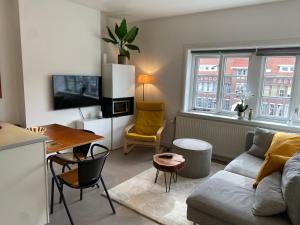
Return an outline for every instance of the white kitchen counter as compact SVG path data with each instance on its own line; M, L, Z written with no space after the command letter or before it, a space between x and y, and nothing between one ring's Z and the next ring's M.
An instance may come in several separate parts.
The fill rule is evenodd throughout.
M0 127L1 125L0 134L0 150L10 149L21 146L40 142L47 140L47 137L43 135L38 134L22 128L6 123L0 121Z

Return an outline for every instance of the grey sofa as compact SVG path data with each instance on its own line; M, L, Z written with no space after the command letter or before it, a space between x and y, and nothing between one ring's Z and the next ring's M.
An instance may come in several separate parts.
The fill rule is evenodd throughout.
M252 186L255 178L264 160L244 152L227 165L224 170L220 171L199 186L187 199L187 218L195 223L202 225L275 225L292 225L287 213L283 213L275 216L264 217L260 216L254 216L251 211L254 200L255 191ZM252 146L254 133L249 133L247 137L246 151Z

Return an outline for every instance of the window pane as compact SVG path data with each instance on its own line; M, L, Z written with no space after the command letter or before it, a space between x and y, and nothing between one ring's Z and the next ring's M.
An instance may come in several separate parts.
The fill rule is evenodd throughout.
M265 66L264 70L263 89L261 101L261 116L267 116L277 118L287 118L288 116L291 97L291 93L293 82L295 64L296 60L295 56L271 56L266 58Z
M225 57L223 85L222 111L234 111L236 104L240 101L237 97L237 92L246 92L247 90L247 81L249 62L249 57L235 57L229 56L231 57Z
M219 67L220 57L202 57L196 56L195 60L195 69L194 69L196 80L196 89L195 87L196 92L194 95L194 109L201 111L214 111L216 108L216 103L217 91L218 81Z

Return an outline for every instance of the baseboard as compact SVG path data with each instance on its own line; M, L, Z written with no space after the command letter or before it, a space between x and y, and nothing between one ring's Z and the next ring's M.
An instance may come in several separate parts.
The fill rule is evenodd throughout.
M233 160L232 158L224 156L220 156L220 155L213 154L212 156L212 160L223 163L228 163Z

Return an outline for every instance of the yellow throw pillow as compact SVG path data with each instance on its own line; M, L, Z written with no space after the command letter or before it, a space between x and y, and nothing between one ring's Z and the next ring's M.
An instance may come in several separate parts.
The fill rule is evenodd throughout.
M271 144L268 150L265 155L265 159L263 164L256 178L256 180L253 186L256 187L257 185L264 177L269 175L274 172L282 170L284 165L287 160L295 154L295 153L300 151L300 135L298 134L293 133L277 132L274 136Z
M295 153L299 151L300 151L300 135L298 134L281 132L277 132L274 136L271 144L268 150L265 155L266 158L268 154L273 154L285 156L289 156L290 157Z
M265 177L277 171L282 171L285 164L287 160L291 158L291 157L284 156L272 154L268 154L265 159L259 172L253 185L254 188L256 188L259 182Z

